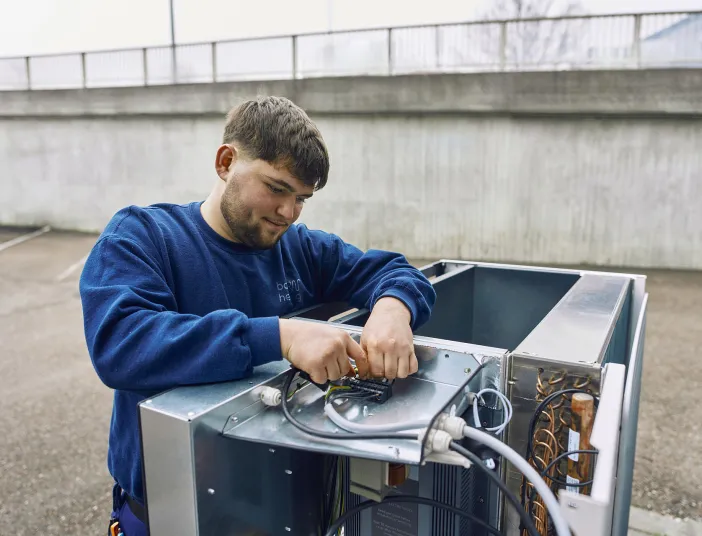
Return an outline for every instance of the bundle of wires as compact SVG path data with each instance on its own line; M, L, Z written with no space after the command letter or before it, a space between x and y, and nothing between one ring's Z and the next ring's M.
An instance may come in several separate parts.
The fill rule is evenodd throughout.
M559 536L570 536L569 527L559 510L557 500L545 482L526 460L496 437L488 433L466 426L464 430L465 437L482 443L507 459L529 479L545 500L548 508L554 510L553 519L556 532ZM373 432L366 431L370 425L365 425L362 432L354 433L330 433L308 427L295 419L288 408L288 396L282 396L282 409L288 421L298 429L312 436L337 440L382 439L410 439L417 440L422 436L418 433L406 431L417 427L417 423L401 423L392 426L390 431L387 426L377 426ZM498 530L472 515L457 508L434 500L421 497L403 495L388 497L380 502L368 501L338 516L328 530L325 536L334 536L347 520L366 508L371 508L387 502L413 502L447 510L483 528L492 534L501 534ZM451 445L452 450L466 457L480 470L486 472L491 480L495 483L517 510L523 525L531 536L538 536L534 523L522 507L516 496L510 492L498 476L485 466L479 458L454 441ZM339 387L329 391L325 395L326 401L325 408L333 403L335 398L348 397L359 393ZM286 380L283 393L287 394L295 374L290 374Z
M525 459L536 467L540 472L541 477L548 480L553 484L562 486L583 487L592 483L592 480L583 483L575 484L571 484L555 478L548 474L553 466L567 456L571 454L581 453L587 455L595 455L598 451L590 450L575 450L561 453L549 464L545 467L540 467L534 452L534 436L536 431L536 427L541 417L543 411L558 398L569 394L580 393L587 393L586 390L578 388L570 388L556 391L550 394L540 402L533 414L530 421L527 437L527 447ZM536 492L534 489L526 498L526 477L522 475L520 499L522 506L526 508L527 512L531 513ZM599 397L595 397L595 408L599 402Z

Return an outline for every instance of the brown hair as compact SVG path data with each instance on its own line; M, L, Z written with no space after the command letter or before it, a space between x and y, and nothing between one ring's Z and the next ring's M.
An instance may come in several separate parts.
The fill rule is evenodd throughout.
M327 149L320 132L304 111L288 99L281 97L268 96L246 101L235 107L228 113L223 138L224 144L235 143L250 159L261 159L277 167L284 167L295 177L317 190L323 188L327 181L329 169L329 159Z

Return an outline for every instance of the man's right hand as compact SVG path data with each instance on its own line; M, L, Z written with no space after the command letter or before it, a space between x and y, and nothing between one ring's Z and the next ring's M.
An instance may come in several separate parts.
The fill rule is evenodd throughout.
M338 379L348 374L351 370L350 358L354 359L361 373L367 370L366 356L361 347L346 331L328 325L291 319L279 319L282 355L293 365L303 371L308 373L313 381L320 384Z

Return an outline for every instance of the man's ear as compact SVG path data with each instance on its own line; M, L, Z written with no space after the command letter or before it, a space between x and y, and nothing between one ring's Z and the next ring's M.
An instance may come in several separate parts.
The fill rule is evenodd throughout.
M216 168L217 173L222 180L226 182L231 168L236 162L238 157L238 152L235 146L228 144L223 144L218 149L216 155L215 170Z

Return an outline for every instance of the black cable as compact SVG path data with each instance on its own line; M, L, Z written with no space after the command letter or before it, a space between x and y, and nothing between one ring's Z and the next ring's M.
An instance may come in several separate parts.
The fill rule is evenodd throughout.
M531 418L529 426L529 431L527 436L528 440L526 458L529 459L533 449L533 437L535 430L536 423L543 409L554 399L562 395L572 393L583 393L592 394L582 389L572 388L558 391L552 393L543 400L536 409ZM597 408L599 398L592 395L595 399L595 405Z
M325 528L331 521L333 504L336 497L336 489L338 457L336 456L332 460L327 480L324 508L323 521Z
M600 452L598 450L575 450L564 452L551 461L541 473L541 477L549 479L555 483L563 486L580 487L584 487L592 483L594 479L581 483L575 483L571 484L554 478L547 474L554 465L563 458L572 454L591 454L596 455Z
M391 503L408 502L427 505L447 510L467 520L480 526L490 533L498 536L502 536L501 532L480 519L458 508L430 499L422 497L407 495L389 496L379 502L372 500L365 501L357 506L347 511L336 520L330 527L324 536L334 536L341 527L346 522L353 516L366 509L373 508L385 504Z
M539 533L535 526L534 522L522 506L519 500L514 493L510 491L500 477L496 475L493 471L486 467L482 460L475 454L453 440L450 445L450 449L469 459L473 465L479 467L492 481L500 490L516 510L524 527L531 536L539 536Z
M366 440L379 439L394 440L407 439L418 440L418 433L391 432L365 433L332 433L313 429L296 420L291 413L288 407L288 398L287 394L294 378L299 369L292 368L294 372L290 373L283 388L284 396L281 397L281 403L284 414L286 418L290 423L301 431L310 435L325 439L340 440Z
M574 393L586 393L591 395L586 390L577 388L571 388L569 389L559 390L547 396L537 407L530 420L527 438L527 447L525 459L529 461L533 453L533 438L536 424L544 408L553 400L565 394ZM526 478L522 476L520 496L521 504L525 506L526 498ZM592 395L595 399L595 405L597 406L599 398ZM529 512L531 512L531 505L529 505Z

